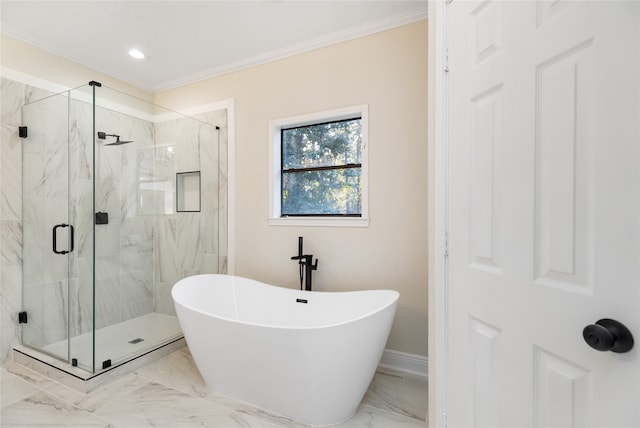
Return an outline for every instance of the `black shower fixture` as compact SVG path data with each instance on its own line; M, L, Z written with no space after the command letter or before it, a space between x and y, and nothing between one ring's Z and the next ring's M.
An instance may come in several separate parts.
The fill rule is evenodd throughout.
M97 134L99 139L103 140L107 137L115 137L116 140L113 142L104 144L105 146L112 145L120 145L124 144L131 143L134 141L132 140L122 141L120 140L120 136L115 134L108 134L104 132L98 131Z

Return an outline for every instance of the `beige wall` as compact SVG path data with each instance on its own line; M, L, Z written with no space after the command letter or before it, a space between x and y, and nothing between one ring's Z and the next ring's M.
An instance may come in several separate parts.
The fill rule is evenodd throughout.
M298 287L298 266L289 257L297 253L297 236L305 236L305 250L319 259L319 268L314 274L314 289L328 291L380 288L393 288L401 293L397 314L387 349L427 356L427 21L415 23L157 94L155 103L174 109L183 109L231 98L235 99L236 160L235 273L274 284L292 287ZM369 203L370 225L366 228L290 227L268 225L268 120L334 109L359 104L369 104Z

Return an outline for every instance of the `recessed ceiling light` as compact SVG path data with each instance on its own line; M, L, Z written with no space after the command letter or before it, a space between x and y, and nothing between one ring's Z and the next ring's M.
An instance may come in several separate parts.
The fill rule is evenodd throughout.
M129 55L134 58L138 59L142 59L145 57L144 53L139 50L135 49L131 49L130 51L129 49Z

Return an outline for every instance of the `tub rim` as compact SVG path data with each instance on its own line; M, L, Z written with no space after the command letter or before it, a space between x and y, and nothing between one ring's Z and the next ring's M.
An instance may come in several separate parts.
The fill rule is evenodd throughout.
M187 277L181 279L174 284L171 289L171 294L174 305L179 305L189 310L221 320L233 323L256 327L276 329L299 330L318 330L336 327L356 322L371 316L377 313L382 312L398 302L400 294L397 290L389 289L376 289L345 291L310 291L293 289L269 284L253 279L236 275L224 274L198 274ZM174 293L174 289L180 284L191 278L201 276L226 277L237 278L257 283L264 286L280 289L293 294L297 292L306 294L310 293L325 294L354 294L372 292L381 292L390 293L393 297L390 301L377 309L360 316L344 321L325 325L308 327L300 326L289 326L265 324L243 321L222 316L201 310L185 304L176 300Z

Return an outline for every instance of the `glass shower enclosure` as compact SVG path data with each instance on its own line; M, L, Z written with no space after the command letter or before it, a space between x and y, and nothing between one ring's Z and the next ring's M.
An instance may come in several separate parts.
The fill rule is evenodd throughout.
M92 373L115 366L182 337L170 294L171 286L182 277L197 273L217 273L217 264L205 262L202 253L216 253L218 242L218 131L216 126L169 110L94 82L27 104L22 109L23 166L23 307L28 319L22 326L22 344ZM177 178L186 172L198 178L198 187L177 185ZM178 210L179 201L198 200L197 210ZM176 236L177 226L182 226L181 236Z

